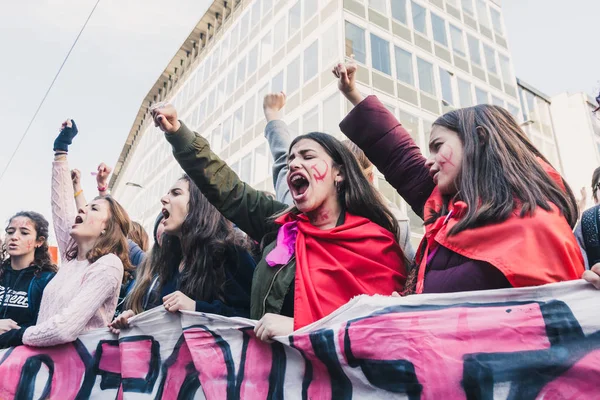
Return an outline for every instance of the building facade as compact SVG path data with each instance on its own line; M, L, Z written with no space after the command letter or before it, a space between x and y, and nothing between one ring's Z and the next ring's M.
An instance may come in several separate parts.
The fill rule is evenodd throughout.
M152 122L147 110L152 103L165 100L174 103L182 120L209 140L211 146L244 180L259 189L273 191L271 156L263 135L265 123L261 102L266 93L284 91L287 95L284 119L296 133L320 130L341 137L338 125L351 106L339 93L331 71L334 64L352 56L359 65L357 80L362 94L376 94L404 125L426 154L430 125L442 113L455 108L487 103L503 106L516 116L521 116L518 87L510 57L499 0L236 0L213 2L196 27L145 98L120 156L111 184L113 192L134 218L140 221L149 232L161 207L159 200L182 172L171 155L169 146ZM406 208L396 192L381 177L376 184L386 196ZM407 210L416 242L422 231L422 222L411 210Z

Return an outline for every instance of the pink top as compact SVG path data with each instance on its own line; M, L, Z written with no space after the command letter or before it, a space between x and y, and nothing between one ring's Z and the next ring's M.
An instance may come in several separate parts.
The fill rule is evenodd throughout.
M60 253L62 258L60 268L56 275L48 284L43 292L37 324L26 329L23 338L23 344L34 346L50 346L74 341L80 334L93 329L105 327L113 318L117 303L123 272L123 264L115 254L105 255L92 264L85 260L81 261L75 260L68 261L64 258L70 239L70 229L75 219L76 213L72 184L68 162L64 161L54 161L52 175L52 203L53 223Z

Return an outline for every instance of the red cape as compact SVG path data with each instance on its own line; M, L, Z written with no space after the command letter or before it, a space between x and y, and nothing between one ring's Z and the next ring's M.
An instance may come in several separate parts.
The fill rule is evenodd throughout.
M445 216L441 217L434 223L426 226L426 233L420 246L426 246L426 254L438 244L466 257L487 262L502 272L513 287L534 286L569 280L579 279L584 271L584 264L581 252L567 220L560 213L557 207L551 204L553 210L549 212L537 207L532 216L520 217L519 210L515 210L509 218L503 222L466 230L452 236L447 236L447 232L459 221L463 210L467 207L466 203L460 201L449 205L449 210L454 210L449 218ZM431 216L433 210L440 210L443 198L436 187L425 205L425 220ZM420 266L417 284L417 293L422 293L424 284L427 257L417 257L417 262ZM539 160L552 178L564 189L565 187L559 174L547 164Z
M376 294L389 295L394 291L402 291L406 278L406 271L403 254L393 234L365 218L346 213L344 224L329 230L321 230L310 223L304 214L296 215L289 213L275 220L279 224L298 220L298 233L295 246L296 266L294 304L294 330L308 325L330 314L355 296L363 294L371 295Z

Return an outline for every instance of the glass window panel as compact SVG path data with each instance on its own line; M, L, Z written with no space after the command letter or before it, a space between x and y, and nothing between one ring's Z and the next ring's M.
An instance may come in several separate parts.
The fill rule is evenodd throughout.
M312 18L316 13L318 9L318 0L303 0L304 8L304 22L306 22Z
M219 83L217 89L217 104L220 105L224 102L225 98L225 78L223 78Z
M365 33L364 29L346 21L345 26L345 40L346 56L350 57L350 56L354 55L354 59L359 62L365 64L366 62L366 54Z
M454 105L454 100L452 86L452 75L446 70L439 68L441 85L442 93L442 99L446 101L449 105Z
M419 118L401 109L397 110L397 116L402 125L415 141L418 145L419 129Z
M310 132L314 132L319 130L319 109L316 105L315 107L304 114L303 119L303 132L309 133Z
M283 70L277 74L273 77L272 82L272 92L277 93L283 91L283 82L284 84L283 78L284 80L283 74Z
M239 161L236 162L235 162L231 165L231 169L239 176L240 172L239 167Z
M533 120L532 116L536 113L535 102L535 97L531 92L527 91L525 91L525 96L528 108L529 114L529 118Z
M288 16L284 15L275 23L273 31L274 32L273 45L273 51L276 51L284 45L286 41L286 27L287 23L286 18Z
M504 100L501 99L495 96L492 96L492 104L497 106L504 107L505 107Z
M419 81L419 88L423 91L428 93L435 96L435 86L433 72L433 68L432 64L420 58L417 58L417 65Z
M485 104L489 103L488 97L488 93L484 90L480 88L476 87L475 90L477 104Z
M423 35L427 35L426 20L426 9L423 7L413 2L412 3L412 9L413 25L415 30L423 34Z
M469 107L473 105L473 99L471 87L471 83L458 78L457 82L458 86L460 105L462 107Z
M304 50L304 81L305 83L318 74L318 40L315 40L311 45Z
M488 71L492 73L497 74L498 73L497 68L495 57L495 51L489 46L484 44L484 54Z
M335 135L340 133L339 124L342 119L341 110L340 103L341 105L341 95L339 91L337 91L332 95L323 101L323 131L328 134Z
M240 106L235 112L233 116L232 134L232 138L235 139L241 136L243 132L243 127L242 123L243 115L243 106Z
M471 60L475 65L482 66L481 51L480 52L479 40L471 35L469 34L468 33L467 38L469 48L470 58Z
M240 165L240 179L244 182L251 183L252 175L252 153L245 155L241 160Z
M239 40L240 42L245 39L248 35L248 32L250 24L250 13L246 13L242 18L240 22L240 27Z
M227 76L227 80L226 91L227 89L226 97L233 95L233 91L235 90L235 84L236 82L235 77L236 69L232 68L229 72Z
M288 22L289 30L289 35L290 39L300 28L301 24L301 4L299 0L289 9L289 18Z
M321 37L321 56L322 64L325 66L332 64L339 59L339 50L338 27L338 23L336 22L329 28L325 31Z
M216 95L215 90L214 88L209 94L208 98L207 109L207 113L208 115L212 114L215 110L215 100Z
M237 87L240 88L244 83L246 76L246 57L243 57L238 64L237 69Z
M198 125L200 125L203 123L204 123L206 112L206 99L204 99L201 103L198 112Z
M369 7L380 12L381 13L385 15L387 11L386 9L386 5L387 1L385 0L369 0Z
M273 4L273 0L263 0L262 3L262 13L263 17L268 14L269 11L271 11Z
M514 82L513 76L510 67L510 62L509 58L503 55L499 54L499 58L501 71L504 82L509 84L513 84Z
M250 76L255 72L257 68L258 58L258 44L257 44L249 51L248 56L248 64L247 69L248 67L247 75Z
M266 148L267 144L263 143L255 149L254 178L253 176L254 182L260 182L269 177L270 176L269 165L269 158Z
M265 95L269 93L269 82L267 82L260 88L257 94L256 109L256 114L254 119L259 120L264 117L263 116L263 103Z
M300 55L287 65L287 87L286 91L288 95L290 95L295 92L299 88L300 84Z
M403 82L414 86L413 65L412 54L398 47L395 47L396 73L397 79Z
M473 0L461 0L463 12L468 15L473 16L475 15L473 3Z
M386 74L391 75L391 67L389 49L389 42L386 41L371 33L371 46L372 62L373 68Z
M450 33L452 44L453 51L454 53L463 57L466 57L466 53L462 30L450 24Z
M292 121L288 126L290 133L292 137L298 136L299 132L299 119L295 119L297 120Z
M492 7L490 7L490 11L492 23L495 32L503 36L503 32L502 23L500 11L499 11Z
M490 23L487 11L487 5L485 1L483 0L476 0L477 4L477 11L480 24L489 27Z
M444 20L440 17L435 14L431 13L431 17L433 34L434 40L438 43L442 45L447 47L448 45L447 37L446 32L446 25Z
M232 139L232 117L229 117L223 122L222 127L222 147L220 148L224 148L231 143ZM216 138L220 135L215 135L216 129L213 132L213 136L216 144L220 142Z
M255 118L255 96L251 96L246 102L245 109L244 125L244 129L247 129L253 125Z
M518 120L520 116L520 112L518 107L514 105L509 103L508 106L508 110L516 120Z
M258 25L260 21L261 9L261 0L256 0L253 5L251 11L251 27L253 28L257 26L257 23Z
M407 23L407 4L406 0L392 0L391 2L392 16L394 19L406 25Z
M273 55L272 34L271 30L265 35L261 38L260 59L260 64L263 65L269 61Z

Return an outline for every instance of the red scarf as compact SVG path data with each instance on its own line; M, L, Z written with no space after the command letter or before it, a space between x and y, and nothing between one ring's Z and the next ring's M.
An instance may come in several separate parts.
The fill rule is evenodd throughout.
M502 272L513 287L534 286L569 280L579 279L584 271L583 258L576 240L567 221L555 205L551 204L552 210L546 211L537 206L532 216L520 217L520 210L516 209L506 221L466 230L452 236L446 235L460 220L467 206L465 202L459 201L448 206L450 213L437 219L435 223L426 226L426 233L420 246L426 246L425 254L430 254L438 244L470 259L484 261L492 265ZM442 196L436 186L424 208L425 220L431 217L433 211L439 211L442 206ZM424 285L427 257L417 257L416 262L420 265L416 293L422 293ZM554 169L543 161L539 160L543 167L561 188L565 189L562 179ZM420 250L417 254L423 254Z
M394 291L402 291L406 277L403 253L392 233L365 218L346 213L343 225L327 230L321 230L310 223L306 216L288 213L275 221L279 224L297 221L298 230L295 247L296 261L294 304L294 330L308 325L330 314L355 296L363 294L371 295L375 294L390 295Z

